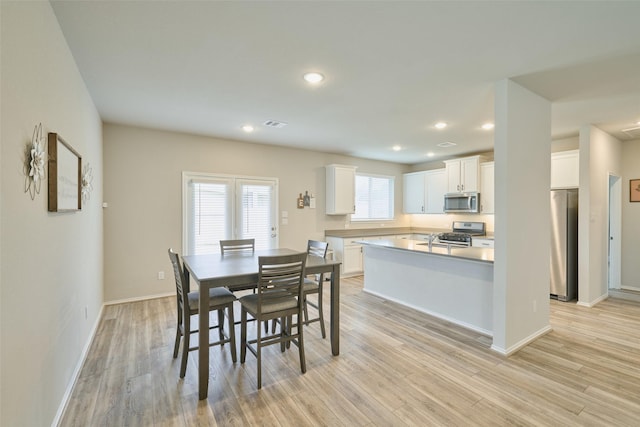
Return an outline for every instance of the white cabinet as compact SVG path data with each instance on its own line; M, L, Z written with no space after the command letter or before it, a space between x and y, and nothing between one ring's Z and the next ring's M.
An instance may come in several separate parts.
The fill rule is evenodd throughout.
M411 173L403 175L403 209L404 213L412 214L429 213L443 213L444 195L447 191L447 177L445 168L427 171Z
M494 176L495 168L494 162L485 162L480 165L480 213L485 214L494 214L495 208L494 196L495 192L494 186L495 180Z
M362 245L354 244L352 245L345 245L344 247L342 265L342 271L344 275L352 275L359 274L363 272L363 262Z
M325 240L329 243L329 247L333 252L334 260L340 261L342 263L341 268L341 276L349 276L358 275L363 273L363 264L362 245L355 242L365 239L364 237L356 237L348 238L332 237L328 236Z
M351 166L331 164L326 166L326 214L331 215L340 215L351 214L355 212L355 180L356 166Z
M579 150L568 151L552 153L551 158L551 189L566 188L579 188Z
M444 162L447 173L447 193L466 192L478 192L480 179L479 175L480 171L480 156L472 156L470 157L448 160Z
M426 193L425 200L426 198L425 213L430 214L442 214L444 211L444 196L447 191L447 176L446 169L433 170L425 172L425 189Z
M425 213L425 172L407 173L403 175L403 211L407 214L414 214Z

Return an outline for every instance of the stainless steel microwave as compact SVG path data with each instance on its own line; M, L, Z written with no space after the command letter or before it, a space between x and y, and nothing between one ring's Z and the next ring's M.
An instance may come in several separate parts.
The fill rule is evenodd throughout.
M445 194L444 205L444 213L479 213L480 199L480 194L476 192L472 192L468 193L449 193Z

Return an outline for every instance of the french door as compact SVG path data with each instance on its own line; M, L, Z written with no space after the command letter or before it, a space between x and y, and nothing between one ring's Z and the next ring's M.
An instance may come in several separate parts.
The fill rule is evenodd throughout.
M254 238L257 250L278 247L277 218L277 178L267 178L239 177L234 176L190 173L184 172L183 177L183 251L185 255L219 253L219 240Z

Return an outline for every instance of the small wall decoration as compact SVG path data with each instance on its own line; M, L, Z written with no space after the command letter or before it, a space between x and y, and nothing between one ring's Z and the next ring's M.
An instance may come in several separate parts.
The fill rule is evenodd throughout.
M92 184L93 177L92 174L92 169L88 162L83 166L82 177L82 202L86 202L89 200L92 189L93 189Z
M299 193L299 196L297 200L297 208L299 209L303 209L306 207L308 207L312 209L315 209L315 197L307 191L306 190L303 197L303 193Z
M81 174L82 164L82 159L80 155L56 133L48 133L48 173L49 177L48 188L48 210L51 212L59 212L80 210L82 201L82 178Z
M640 179L633 179L631 180L630 181L630 202L640 202Z
M42 135L42 124L40 124L35 126L32 138L31 145L27 147L27 152L25 170L25 192L28 192L33 200L35 199L35 195L40 193L41 183L45 178L44 163L45 165L44 139Z

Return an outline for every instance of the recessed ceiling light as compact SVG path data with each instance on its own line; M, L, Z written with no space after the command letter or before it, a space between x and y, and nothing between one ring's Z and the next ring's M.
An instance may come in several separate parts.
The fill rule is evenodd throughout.
M490 130L494 128L494 124L492 123L486 123L481 126L483 130Z
M324 76L320 73L316 72L310 72L305 74L304 73L303 79L304 77L304 80L311 84L317 84L324 80Z
M447 123L443 122L439 122L434 125L436 129L443 129L447 127Z
M399 151L403 148L399 145L394 145L392 148L393 151Z
M435 154L432 152L428 152L427 155L429 157L433 157Z
M249 133L253 132L254 128L252 125L250 125L246 124L248 125L243 125L242 128L243 131Z

